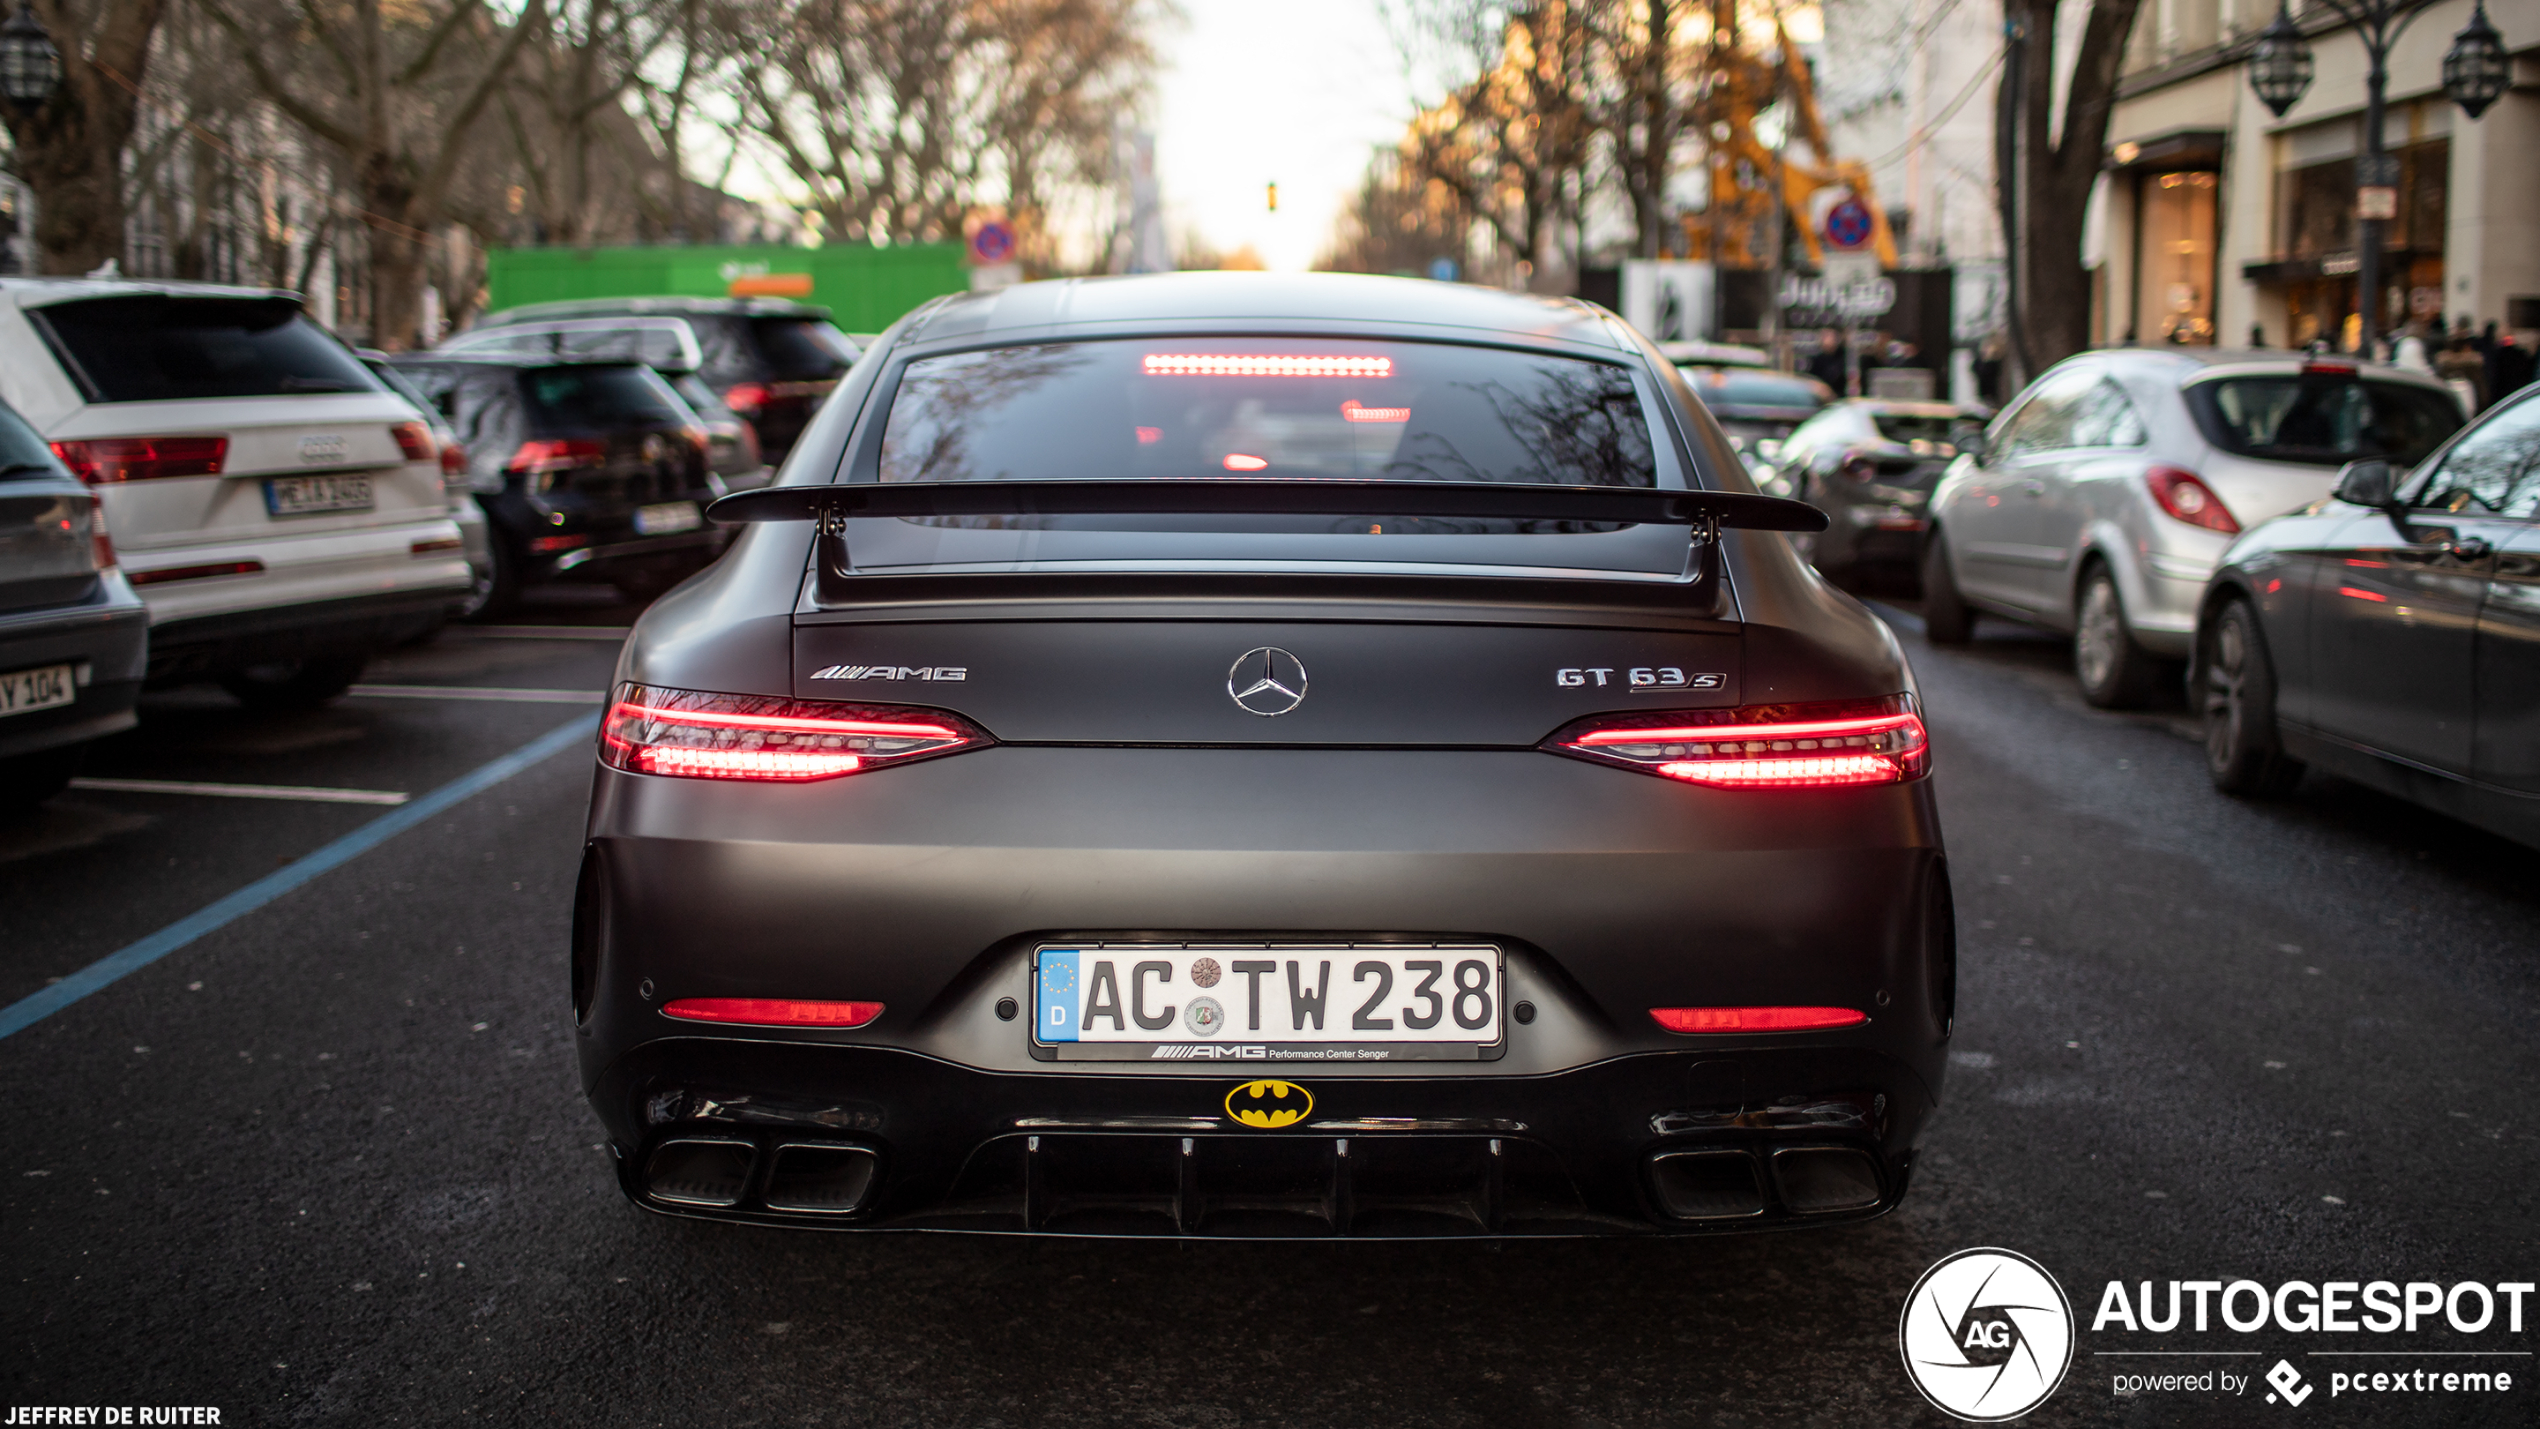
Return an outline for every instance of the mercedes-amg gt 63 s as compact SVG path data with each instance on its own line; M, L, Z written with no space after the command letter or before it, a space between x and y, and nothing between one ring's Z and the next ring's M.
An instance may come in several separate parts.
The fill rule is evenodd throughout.
M1900 647L1863 607L1819 582L1779 533L1823 529L1815 509L1755 493L1721 431L1665 359L1610 314L1581 303L1390 278L1190 275L1033 284L921 307L861 357L768 488L726 496L711 514L744 530L721 561L654 606L627 642L603 724L570 964L582 1070L630 1198L668 1214L762 1224L1194 1237L1376 1237L1703 1232L1866 1219L1898 1204L1940 1093L1954 992L1954 926L1921 709Z

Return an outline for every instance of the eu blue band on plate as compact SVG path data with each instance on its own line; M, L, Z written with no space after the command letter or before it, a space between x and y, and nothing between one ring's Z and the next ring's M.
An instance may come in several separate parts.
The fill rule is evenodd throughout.
M1036 1006L1038 1040L1046 1043L1078 1041L1079 952L1044 949L1039 953Z

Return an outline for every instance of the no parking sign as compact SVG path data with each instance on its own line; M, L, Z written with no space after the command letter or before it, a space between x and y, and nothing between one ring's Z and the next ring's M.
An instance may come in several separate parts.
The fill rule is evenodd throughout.
M970 236L969 242L971 261L978 266L992 266L1012 261L1016 251L1016 239L1012 227L1004 221L992 220L978 225Z
M1856 249L1870 243L1875 230L1875 218L1859 197L1847 197L1834 205L1824 221L1824 235L1830 244L1839 249Z

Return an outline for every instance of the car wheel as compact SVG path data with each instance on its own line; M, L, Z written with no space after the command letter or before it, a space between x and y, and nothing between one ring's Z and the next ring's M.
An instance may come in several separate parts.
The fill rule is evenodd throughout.
M61 791L77 773L86 751L84 744L0 760L0 819L31 814L37 806Z
M2204 743L2209 776L2217 789L2233 795L2264 796L2288 793L2301 779L2304 766L2283 751L2275 719L2275 680L2255 613L2245 600L2229 600L2203 636L2201 663Z
M2136 708L2148 702L2157 681L2159 662L2134 641L2112 571L2095 563L2084 577L2075 630L2074 661L2076 676L2085 700L2096 707L2112 709Z
M517 604L519 595L518 568L503 539L498 534L488 541L488 565L483 568L471 567L472 584L469 593L454 605L454 614L462 621L483 622L498 619L511 613Z
M224 675L217 680L221 687L247 707L261 711L292 711L318 708L340 696L358 680L367 663L366 655L311 658L262 664Z
M1936 528L1925 546L1921 573L1924 627L1927 640L1936 645L1963 645L1971 639L1976 613L1967 605L1951 574L1945 536Z

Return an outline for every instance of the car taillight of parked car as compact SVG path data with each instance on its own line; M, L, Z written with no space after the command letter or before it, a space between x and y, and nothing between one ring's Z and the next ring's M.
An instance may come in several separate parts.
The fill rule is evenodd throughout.
M390 430L405 461L422 461L434 458L434 444L429 428L419 421L395 424Z
M226 437L128 437L59 441L50 444L54 453L77 478L91 485L116 484L138 480L219 475L223 469L228 441Z
M1929 770L1927 734L1908 694L1878 700L1747 706L1734 709L1654 712L1589 717L1566 726L1539 746L1547 751L1612 764L1648 774L1721 788L1785 788L1878 785L1922 778Z
M507 469L518 473L542 475L606 464L606 448L601 442L581 439L542 439L524 441L512 456Z
M2145 473L2145 481L2155 501L2166 514L2185 523L2227 534L2237 534L2242 528L2218 495L2195 474L2175 468L2156 465Z
M601 759L610 767L634 773L705 779L794 782L828 779L992 744L987 732L949 712L929 709L685 691L629 684L619 686L601 732Z
M442 444L439 454L440 467L446 486L463 485L467 474L467 458L465 448L460 444L453 441Z
M767 384L756 382L740 382L724 390L723 397L725 405L738 414L745 417L754 416L764 408L771 394Z
M109 532L102 497L92 492L90 496L90 531L92 558L95 569L101 574L113 570L119 562Z

